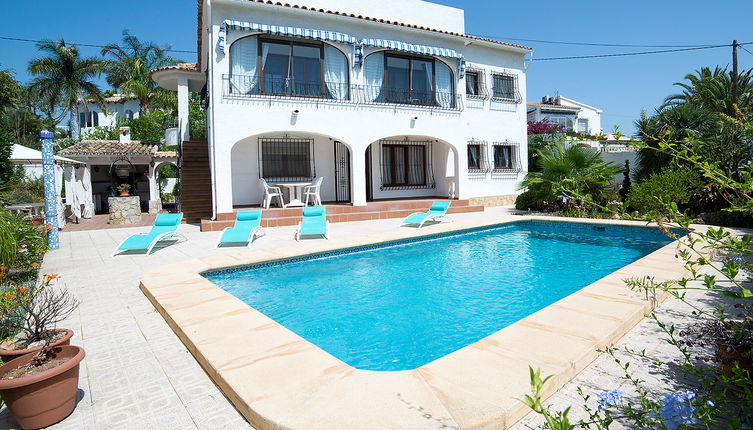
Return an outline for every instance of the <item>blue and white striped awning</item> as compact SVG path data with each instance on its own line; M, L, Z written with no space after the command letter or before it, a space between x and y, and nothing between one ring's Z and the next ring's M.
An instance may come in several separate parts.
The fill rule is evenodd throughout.
M435 56L439 56L462 59L463 55L452 49L413 44L400 41L380 39L363 39L359 42L364 46L367 46L390 49L419 54Z
M308 29L296 27L263 24L233 20L224 20L220 28L219 41L219 49L224 52L226 40L226 31L231 30L262 32L273 35L304 38L318 40L329 41L355 45L359 41L354 37L344 33L324 30Z
M227 31L232 30L261 32L273 35L304 38L354 45L355 66L360 66L363 60L363 46L382 48L418 54L455 58L460 60L460 73L462 78L464 70L464 64L463 55L452 49L407 43L400 41L381 39L372 39L368 38L359 40L348 34L333 31L309 29L295 27L264 24L234 20L225 20L220 27L218 38L218 47L220 51L225 52Z

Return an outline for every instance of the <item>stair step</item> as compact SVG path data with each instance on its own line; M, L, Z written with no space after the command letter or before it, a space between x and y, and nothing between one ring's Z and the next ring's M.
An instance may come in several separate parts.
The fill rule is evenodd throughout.
M420 210L406 208L378 211L361 211L338 213L334 212L330 209L341 207L352 208L357 210L367 208L362 207L336 206L327 206L328 213L327 218L331 223L387 219L404 218L411 214ZM273 227L297 225L301 219L301 208L291 208L289 209L272 209L264 210L261 225L265 227ZM234 225L234 213L220 213L216 221L201 219L201 231L218 231ZM466 206L451 207L447 214L477 212L484 212L484 206Z

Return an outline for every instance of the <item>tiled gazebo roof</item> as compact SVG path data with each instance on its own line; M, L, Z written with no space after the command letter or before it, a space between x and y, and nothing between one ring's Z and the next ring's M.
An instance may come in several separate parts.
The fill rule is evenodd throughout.
M58 151L58 155L67 156L147 156L161 158L177 157L177 152L173 151L159 151L160 142L134 141L127 143L121 143L116 140L82 140L81 142L66 148Z

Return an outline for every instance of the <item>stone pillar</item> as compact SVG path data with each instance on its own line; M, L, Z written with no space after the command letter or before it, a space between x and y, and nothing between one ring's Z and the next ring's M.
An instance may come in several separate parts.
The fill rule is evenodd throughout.
M139 196L129 196L125 197L108 197L109 213L109 223L115 225L132 224L141 223L141 215L140 200Z
M45 205L45 219L46 225L50 227L48 234L48 249L55 250L59 248L57 209L58 204L57 199L57 188L55 178L55 169L52 138L54 138L54 133L47 131L41 131L39 135L41 142L43 170L44 191Z
M189 94L188 81L186 77L179 77L177 81L178 114L180 125L181 135L180 137L181 141L186 141L190 139L189 120Z

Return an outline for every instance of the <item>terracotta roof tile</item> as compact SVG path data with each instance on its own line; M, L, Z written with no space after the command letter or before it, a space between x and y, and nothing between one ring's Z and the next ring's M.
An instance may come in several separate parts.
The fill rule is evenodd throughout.
M199 72L198 63L179 63L169 66L165 66L156 68L150 71L150 75L156 72L166 70L182 70Z
M580 110L581 108L575 106L561 105L548 104L544 103L528 102L527 104L528 106L532 106L544 108L550 108L568 110Z
M455 36L473 40L478 40L521 49L530 50L532 49L526 46L504 42L492 39L422 26L360 15L338 11L321 9L269 0L245 0L250 2L270 5L281 6L296 9L307 10L327 14L353 18L375 22L416 29ZM202 30L203 16L203 6L204 0L198 0L198 19L197 42L197 57L199 70L201 67L202 61L201 52L203 34Z
M157 156L160 142L133 141L129 143L121 143L116 140L82 140L81 142L58 151L57 155L72 156L101 156L124 155ZM161 155L165 152L159 152ZM174 156L178 156L176 152Z

